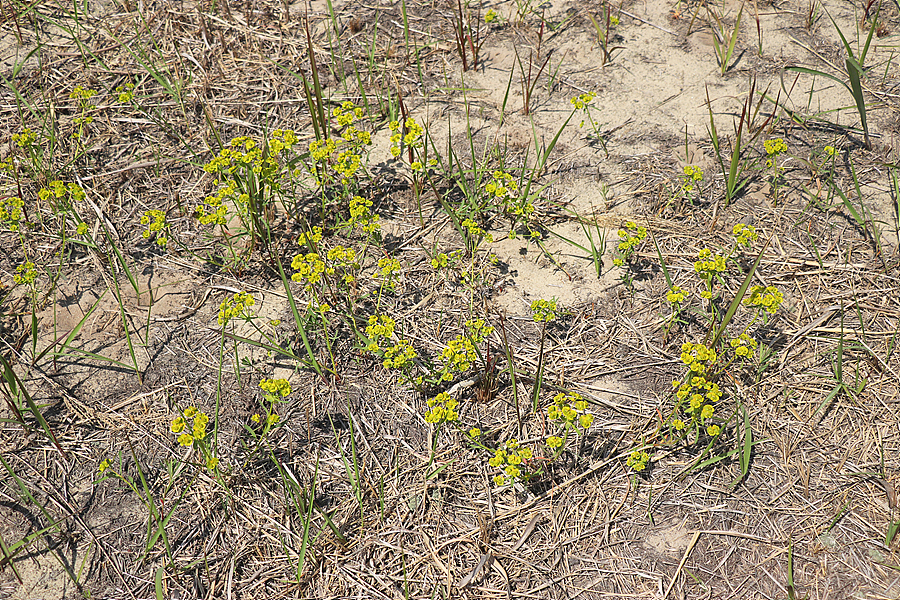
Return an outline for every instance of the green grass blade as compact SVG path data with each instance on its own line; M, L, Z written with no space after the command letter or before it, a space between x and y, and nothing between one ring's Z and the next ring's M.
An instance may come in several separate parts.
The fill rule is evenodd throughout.
M87 320L99 306L100 301L104 298L110 288L106 288L97 300L89 309L84 316L75 326L70 333L66 336L65 340L61 345L59 352L55 352L53 356L58 357L64 354L66 349L80 332ZM40 360L47 352L56 347L59 340L56 340L34 358L33 364Z
M772 238L771 235L758 254L753 264L731 303L715 336L710 347L716 348L727 327L737 310L748 288L766 250Z
M58 440L36 404L6 358L0 355L0 364L4 368L3 380L9 387L24 399L29 411L38 422L45 433L60 453L63 458L67 458L67 454L62 448ZM15 382L15 388L10 384Z
M869 32L866 41L858 59L858 64L862 67L865 63L865 59L869 49L873 36L877 28L880 11L882 4L880 0L873 19L872 24L869 28Z
M322 368L316 359L308 339L303 322L298 311L294 297L290 289L289 280L284 271L280 256L275 256L276 262L278 270L288 301L295 324L300 335L309 360L317 373L324 378L324 374ZM280 349L282 353L285 352Z
M739 11L733 31L729 43L722 66L723 75L728 69L728 64L732 56L738 35L743 8L743 4Z
M22 578L17 569L12 559L13 559L14 554L10 552L1 535L0 536L0 572L4 569L6 565L9 565L19 584L23 583Z
M673 287L673 281L667 268L665 260L662 254L652 229L649 226L647 229L650 233L652 239L659 259L660 265L667 283L669 289L671 290Z
M865 101L861 84L861 79L862 67L856 60L851 57L847 57L845 61L852 94L855 101L863 130L866 147L871 149L871 143L869 136L867 122Z
M853 94L852 90L846 82L831 74L818 70L805 67L795 66L785 67L785 71L791 71L826 78L841 85Z
M158 567L155 572L155 577L154 581L156 600L166 600L165 598L163 586L163 581L164 567Z
M743 416L743 441L740 447L740 456L739 460L741 469L741 475L732 482L731 487L736 487L739 483L745 479L749 471L750 459L752 454L753 440L752 430L750 426L749 415L746 406L742 405L740 409Z

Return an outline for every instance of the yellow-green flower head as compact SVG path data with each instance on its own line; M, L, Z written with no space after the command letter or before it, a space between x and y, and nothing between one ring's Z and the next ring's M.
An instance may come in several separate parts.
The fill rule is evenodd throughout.
M482 431L478 428L476 427L471 428L468 433L470 437L474 439L478 438L482 435Z
M734 350L735 355L743 359L746 359L751 357L757 346L757 341L745 333L742 333L740 336L729 341L729 345Z
M489 9L485 15L484 19L485 23L489 24L492 23L498 19L498 13L493 9Z
M833 157L836 153L836 149L832 146L829 145L824 147L824 151L829 157Z
M77 85L74 89L69 95L69 99L75 99L80 101L89 99L94 96L97 92L90 89L86 89L79 85Z
M556 319L557 303L557 298L553 298L550 300L541 299L531 302L531 309L534 322L549 322Z
M250 308L255 305L255 299L247 292L237 292L232 298L224 300L220 305L218 320L220 326L225 325L227 322L236 317L247 318L251 315Z
M530 475L527 468L526 463L533 458L533 454L530 448L520 447L517 440L511 439L504 444L501 448L496 449L494 455L488 462L491 467L498 468L503 472L499 476L504 480L496 485L512 484L518 479L523 478L527 479ZM495 476L495 482L499 481Z
M563 443L563 439L558 436L551 436L547 438L546 444L550 448L555 450L561 447Z
M381 338L385 338L390 339L393 335L397 323L389 315L381 315L379 316L373 315L368 318L368 324L365 330L366 335L368 338L376 341Z
M671 304L679 304L684 302L687 297L688 297L689 293L678 286L674 284L668 293L667 293L666 297L667 301Z
M16 273L13 277L13 281L17 285L25 284L29 285L33 284L37 276L37 272L35 268L35 263L28 261L17 266Z
M24 201L16 196L0 197L0 221L7 223L10 231L18 231L20 222L23 220L24 215L23 211Z
M710 276L715 273L720 273L726 271L726 265L725 258L721 255L717 254L713 256L711 250L704 248L699 251L698 255L698 259L694 264L695 271L702 276Z
M259 387L268 394L276 398L282 399L288 396L292 390L289 382L285 379L264 379L259 383Z
M737 244L742 246L749 247L751 242L758 240L758 235L754 226L750 225L746 225L742 223L739 223L733 226L733 235L735 238Z
M699 166L693 165L686 165L683 170L685 179L695 182L703 181L704 175L702 170Z
M627 466L637 472L645 470L650 458L648 453L641 451L633 451L629 456L626 462Z
M383 349L384 356L383 361L383 366L387 369L397 369L402 370L412 366L414 360L419 356L408 340L400 339L393 346Z
M425 422L437 425L447 422L459 421L459 413L455 410L460 404L445 392L442 392L426 403L429 409L425 414Z
M105 459L99 464L98 469L99 473L102 473L109 468L111 464L109 460Z
M27 128L24 128L21 133L15 134L12 135L12 141L20 147L26 147L32 145L36 142L37 138L36 134L31 130Z
M443 253L439 253L431 260L432 267L435 269L447 268L449 263L449 258L447 254Z
M770 140L764 140L764 147L767 154L771 156L781 154L788 151L788 149L786 144L782 138L777 138Z
M591 103L596 96L596 94L592 92L588 92L575 96L570 99L570 103L574 106L576 110L585 110L587 106Z
M784 300L782 292L774 286L753 286L750 291L750 295L743 300L744 304L749 307L764 310L770 314L775 314Z
M717 425L709 425L706 429L707 434L712 437L715 437L719 435L721 431L721 428Z
M632 254L647 236L647 229L642 226L638 226L634 221L628 221L623 229L618 230L618 235L621 240L617 247L622 256L618 260L623 264L626 259Z

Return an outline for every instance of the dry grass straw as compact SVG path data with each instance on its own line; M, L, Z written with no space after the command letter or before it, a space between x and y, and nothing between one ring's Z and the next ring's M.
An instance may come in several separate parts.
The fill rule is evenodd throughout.
M636 477L624 468L625 454L667 409L669 384L679 375L678 346L663 339L659 319L666 287L659 276L637 286L634 296L615 286L594 303L574 307L549 333L544 359L546 389L575 389L591 401L598 421L581 454L554 466L550 482L526 498L492 488L487 464L455 433L444 433L433 463L447 467L436 477L426 477L431 433L422 418L423 398L353 353L350 340L339 341L345 371L326 380L306 371L292 379L296 393L272 453L305 486L317 468L315 502L348 541L318 522L311 558L297 578L300 523L270 462L257 460L228 481L228 493L205 474L186 495L168 529L179 573L166 572L166 591L207 598L646 598L787 596L787 548L792 547L793 581L812 599L897 591L895 545L879 544L895 514L900 431L896 415L899 361L896 351L900 313L896 247L876 262L870 243L852 224L794 201L775 208L745 198L720 211L716 228L704 207L667 209L657 195L673 165L620 155L633 179L632 212L654 231L670 272L681 278L690 270L700 241L726 244L728 226L748 214L773 240L758 269L762 284L783 286L791 307L774 322L768 343L779 348L777 364L752 385L734 383L750 410L757 446L748 477L735 490L726 487L740 469L733 461L682 476L694 457L680 448L658 448L650 476ZM200 251L207 244L180 207L194 205L210 188L197 167L216 142L206 114L222 139L261 132L262 125L307 128L298 82L275 64L305 69L304 14L272 1L241 6L149 3L136 22L135 6L104 5L102 14L78 14L82 52L57 31L42 38L41 73L28 62L14 83L22 94L54 106L67 123L71 81L86 81L106 91L132 78L142 79L140 104L149 110L97 120L81 182L123 241L139 236L135 216L151 206L168 210L190 246ZM142 385L133 375L75 360L31 367L14 346L22 325L7 318L5 345L45 404L68 459L8 422L0 433L6 461L64 528L32 546L41 561L54 554L74 572L87 557L82 584L95 597L147 597L153 594L153 571L167 560L159 548L139 562L145 517L125 489L91 485L99 460L132 441L158 493L165 487L164 462L180 457L168 431L172 405L213 405L218 337L210 328L224 287L271 290L271 274L263 262L231 275L148 253L133 256L138 270L191 280L182 308L155 320ZM407 104L419 101L418 77L439 84L449 61L450 9L416 6L408 26L419 56L407 59L399 7L378 12L378 42L370 47L376 12L360 4L340 14L342 63L328 49L329 15L309 13L316 54L333 98L346 96L334 73L351 73L350 60L374 60L379 70L361 75L371 105L388 104L399 88ZM439 353L440 342L456 334L468 297L464 290L434 279L423 247L434 236L451 237L445 220L419 239L413 202L394 202L400 181L387 171L373 189L409 270L392 310L404 317L415 344ZM253 387L227 378L220 424L224 459L234 458L242 425L253 411ZM516 433L508 380L490 402L471 406L472 420L503 439ZM526 372L538 365L539 328L527 319L510 317L507 332L518 366ZM34 513L3 486L0 528L5 540L29 530ZM838 395L828 406L819 406L831 387L836 340L844 335L844 376L866 379L859 396ZM116 39L142 44L156 69L178 83L179 98L154 83ZM363 519L343 463L351 420L361 458ZM102 349L120 334L101 316L89 324L92 341ZM3 131L21 129L16 103L5 89L0 114ZM496 291L486 286L475 310L492 319ZM460 98L437 87L431 98L458 112ZM103 285L88 261L76 261L76 277ZM34 43L31 18L19 17L26 47ZM601 226L618 227L627 217L599 216ZM8 272L20 257L9 251L0 260ZM75 26L45 3L42 14ZM820 243L818 257L811 250L807 233Z

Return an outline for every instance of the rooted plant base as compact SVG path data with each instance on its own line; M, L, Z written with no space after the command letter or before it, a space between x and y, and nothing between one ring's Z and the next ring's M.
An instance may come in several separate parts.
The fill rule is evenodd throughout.
M900 595L897 389L900 382L900 207L897 166L897 6L807 2L760 7L684 2L610 3L368 3L11 4L0 31L3 90L0 161L0 419L0 598L885 598Z

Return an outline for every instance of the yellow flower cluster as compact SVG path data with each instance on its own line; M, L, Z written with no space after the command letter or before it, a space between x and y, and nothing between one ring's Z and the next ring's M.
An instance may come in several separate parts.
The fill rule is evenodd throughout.
M518 185L514 178L509 174L500 170L495 170L492 174L492 180L485 185L485 191L490 195L498 200L505 200L515 195L518 190Z
M741 246L749 247L753 241L758 240L758 235L754 226L741 223L738 223L734 225L732 234L735 238L737 244Z
M748 297L744 298L743 303L749 307L764 310L770 314L775 314L784 299L782 292L774 286L752 286Z
M439 425L445 422L454 422L458 420L459 415L456 409L459 403L445 392L441 392L437 397L427 400L427 405L429 408L424 417L426 422Z
M340 273L342 281L348 285L354 282L356 278L354 273L361 267L357 261L356 249L351 248L338 245L328 250L326 254L326 258L328 262L325 272L328 275L336 275Z
M696 184L704 179L704 175L702 170L699 166L693 165L688 165L683 168L682 186L682 190L689 192L694 190Z
M449 342L440 354L439 359L444 365L442 369L442 379L446 381L452 380L454 372L462 373L470 369L477 358L476 346L482 343L486 337L493 333L494 327L487 325L482 318L475 320L470 320L465 323L466 332Z
M319 282L326 270L325 262L321 258L319 254L314 252L310 252L305 254L301 253L294 256L292 260L291 267L296 272L292 274L291 278L294 282L301 283L305 283L307 289L311 289L313 285Z
M370 340L367 350L374 353L382 350L379 343L381 339L391 340L396 326L394 319L386 315L373 315L368 318L368 324L365 330L366 337Z
M224 186L220 187L215 194L208 196L204 199L205 204L197 207L195 211L200 223L204 225L214 224L217 225L225 225L228 209L224 202L225 198L234 198L236 191L236 182L230 181Z
M24 215L23 210L24 203L18 196L10 196L8 197L0 197L0 222L5 222L11 231L18 231L19 227Z
M392 145L390 152L395 158L400 156L401 152L401 144L407 148L416 148L422 146L422 137L424 133L424 128L411 117L405 120L402 127L399 121L394 120L389 123L389 128L391 132L390 140Z
M683 289L676 285L673 285L669 292L667 293L666 297L667 301L671 304L680 304L684 302L689 295L689 292Z
M201 442L205 439L207 434L206 430L209 419L208 415L191 406L184 410L183 416L179 416L174 419L171 424L171 431L175 434L179 434L177 440L180 445L186 447L190 447L196 442ZM186 431L188 419L191 421L190 431Z
M264 379L260 382L259 387L266 392L266 398L272 401L278 401L283 399L289 395L292 391L290 384L286 379Z
M757 341L744 332L737 338L731 339L729 342L730 347L734 350L735 355L743 359L749 359L757 347Z
M708 367L716 363L718 356L714 350L702 344L694 344L687 342L682 345L682 350L680 358L683 363L688 366L691 372L696 374L701 375L707 372Z
M399 339L394 345L383 349L384 358L383 363L384 368L391 369L404 369L412 364L413 360L419 356L408 340L403 339Z
M713 406L707 402L715 404L721 399L722 393L718 384L708 381L704 376L690 373L688 379L684 382L677 381L673 382L673 387L677 389L675 393L678 407L687 402L684 411L696 418L698 414L704 419L709 418L713 413Z
M34 262L28 261L16 267L16 273L13 277L13 280L16 285L26 284L30 285L33 284L37 275Z
M357 173L362 163L363 147L372 144L371 133L357 128L354 124L355 120L364 116L364 111L349 101L344 101L340 107L335 107L332 112L336 127L343 130L339 138L330 138L322 140L315 140L309 143L309 154L315 163L323 163L326 167L330 165L334 172L338 174L342 185L347 185ZM329 182L331 178L323 179L324 171L320 172L314 167L310 167L318 185L324 185ZM346 144L345 149L340 149Z
M493 9L489 9L485 15L484 20L487 25L498 20L499 16L497 12Z
M140 220L141 224L148 227L142 234L143 239L149 239L156 234L156 243L160 246L165 247L168 242L167 237L161 233L164 229L166 225L166 216L164 212L156 209L152 209L144 212Z
M319 162L325 162L336 151L336 141L332 138L320 141L311 141L308 148L310 154L314 161Z
M593 101L596 96L596 94L592 92L586 92L579 95L575 96L570 99L570 103L574 106L576 110L584 110Z
M132 83L128 83L126 84L117 86L115 90L117 97L119 103L129 103L133 98L135 85Z
M272 413L265 418L265 422L268 427L272 426L279 422L280 418L278 414ZM258 413L256 413L250 417L251 421L259 425L263 420L262 416Z
M28 128L24 128L22 132L18 134L13 134L11 137L12 141L20 147L24 148L32 145L36 142L37 138L36 134Z
M764 141L764 148L767 154L771 156L780 154L787 152L788 148L782 137Z
M395 280L402 269L402 264L397 260L389 257L379 258L378 265L379 272L375 276L376 279L380 279L386 287L392 290L396 288L396 282Z
M527 479L530 475L527 470L523 472L523 463L525 463L533 458L533 454L531 449L520 446L518 440L514 439L510 439L505 443L503 447L496 449L494 455L488 462L491 467L502 469L502 473L494 477L494 483L498 486L513 484L516 480L523 479Z
M781 154L787 152L787 146L782 138L777 138L775 139L764 141L764 148L768 157L766 164L767 168L776 168L777 172L783 170L777 166L777 157Z
M302 232L298 237L297 243L301 246L306 246L315 249L318 244L322 241L323 237L322 227L318 226L313 226L310 232Z
M548 408L547 415L550 420L555 421L561 426L567 429L575 429L576 433L583 433L592 425L594 418L587 410L588 404L579 394L575 393L568 394L558 393L553 400L554 403Z
M271 179L280 168L277 158L277 154L271 151L264 153L264 148L249 136L241 136L231 140L228 146L222 149L217 156L204 165L204 170L212 174L217 173L232 176L240 170L245 173L251 172L261 178Z
M224 326L230 320L237 317L242 317L246 318L251 316L250 307L255 306L255 300L249 292L238 292L231 298L227 298L220 304L220 308L218 316L218 322L220 326Z
M699 251L698 255L698 259L694 264L694 270L702 276L708 277L715 273L720 273L726 271L726 265L725 258L717 253L715 257L707 247Z
M49 183L47 188L39 189L38 196L40 200L45 201L52 198L59 199L68 198L69 201L80 202L85 199L85 193L81 187L75 183L70 183L66 184L58 180L54 180Z
M74 99L80 101L85 101L91 98L96 95L96 91L90 89L86 89L79 85L77 85L74 89L69 95L69 99Z
M347 226L352 229L358 226L367 234L373 234L381 228L379 222L380 216L371 210L373 204L372 200L356 195L352 197L349 204L350 218Z
M618 230L618 236L621 240L617 246L620 256L614 259L614 266L623 266L630 256L647 236L647 231L645 227L639 226L634 221L627 221L624 228Z
M85 113L91 106L88 102L90 98L96 95L96 91L84 88L79 85L69 94L69 98L77 101L81 111L81 115L74 117L73 121L75 125L82 126L86 124L91 124L94 120L94 116L85 116ZM72 133L74 139L79 138L83 130L81 129Z
M483 239L489 243L493 243L493 238L492 234L486 232L477 222L470 218L466 218L462 223L462 225L467 231L472 240L478 240Z
M294 131L290 129L275 129L271 134L268 144L269 154L279 155L285 150L290 150L299 141Z
M393 342L392 338L396 327L396 322L390 317L385 315L377 316L373 315L369 317L365 333L370 342L366 348L369 353L382 353L384 369L406 369L418 355L408 340L402 339ZM382 339L393 344L382 343Z
M643 451L632 451L626 462L627 466L636 472L640 472L646 469L647 465L650 460L650 457L648 453Z
M532 302L530 306L533 320L538 323L543 322L550 322L556 319L557 303L557 298L552 298L551 300L539 299Z

